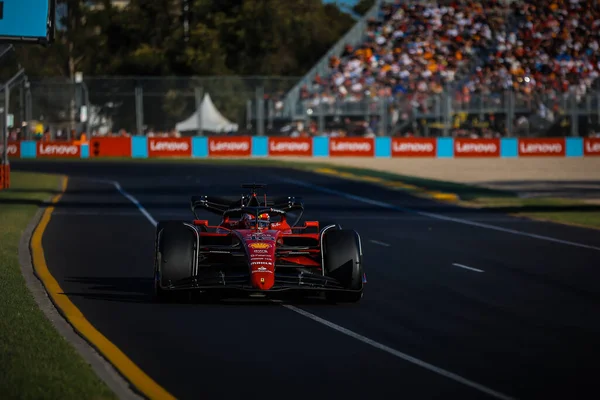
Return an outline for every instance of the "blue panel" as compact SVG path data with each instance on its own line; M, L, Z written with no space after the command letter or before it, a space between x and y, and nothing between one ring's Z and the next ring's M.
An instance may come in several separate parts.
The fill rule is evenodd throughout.
M375 157L391 157L391 137L376 137L375 140Z
M511 158L518 157L518 138L502 138L500 142L500 157L507 158Z
M329 137L325 136L321 136L317 137L313 137L313 156L316 157L328 157L329 155Z
M583 138L577 137L573 137L569 138L566 138L566 157L584 157L584 143Z
M89 145L87 144L82 144L81 147L81 158L89 158Z
M258 137L252 137L251 155L254 157L264 157L268 156L268 137L264 136Z
M46 38L48 33L48 19L50 7L49 6L49 0L3 0L3 16L0 20L0 36L36 38Z
M22 141L21 144L21 158L36 158L37 154L37 150L36 141Z
M453 138L447 137L443 137L441 138L437 138L437 158L452 158L454 155L454 147L453 149L454 142Z
M144 136L132 136L132 157L137 158L148 158L148 147L147 138Z
M208 155L208 138L206 137L192 137L192 157L207 157Z

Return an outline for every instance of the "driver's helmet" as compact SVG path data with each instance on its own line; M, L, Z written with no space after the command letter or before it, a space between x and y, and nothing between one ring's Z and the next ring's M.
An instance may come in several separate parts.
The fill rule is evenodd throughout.
M246 229L250 229L255 227L255 217L251 214L245 213L240 221L242 226ZM259 229L268 229L270 226L270 217L268 213L261 213L258 218L258 225L257 223Z

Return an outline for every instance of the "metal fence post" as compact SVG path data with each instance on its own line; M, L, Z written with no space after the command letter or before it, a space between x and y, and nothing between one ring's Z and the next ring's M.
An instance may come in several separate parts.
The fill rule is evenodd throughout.
M197 113L197 136L202 136L203 134L202 121L202 108L204 93L204 89L201 87L196 87L195 90L195 101Z
M452 101L450 89L446 88L448 89L444 93L444 110L443 127L444 125L443 132L443 136L449 136L450 132L450 126L452 119L451 115L452 111L452 106L451 101Z
M10 100L10 87L12 83L13 83L24 74L25 70L22 69L4 84L4 108L2 126L3 126L2 133L3 137L2 138L3 147L2 152L2 165L9 166L8 153L8 120Z
M251 130L252 126L252 100L248 99L250 100L247 100L246 109L246 128L249 132Z
M569 94L569 98L568 98L571 117L571 136L579 136L579 116L577 100L575 91L571 90Z
M388 126L387 128L389 114L387 111L390 109L386 104L388 100L386 97L382 97L379 102L380 112L379 111L380 116L379 121L379 135L382 136L387 136L388 134Z
M325 105L322 98L320 98L318 106L319 111L318 116L318 129L319 135L323 136L325 133Z
M263 136L265 131L264 110L264 89L261 85L261 87L257 87L256 92L256 96L257 118L257 136Z
M32 116L33 112L32 107L32 100L31 85L29 81L25 79L25 119L27 123L25 127L26 131L26 138L30 140L32 139L32 131L29 126L29 124L32 120Z
M0 174L3 174L0 178L1 184L0 189L4 189L9 187L8 182L7 184L9 174L8 170L9 166L8 153L8 123L9 101L9 86L7 83L4 87L4 104L2 116L2 132L3 136L2 141L3 145L2 150L2 168L0 168Z
M267 128L270 133L274 127L274 106L273 101L274 100L270 99L267 102Z
M505 120L506 136L511 138L512 134L512 123L513 119L512 114L512 106L513 94L512 90L506 90L505 93L505 112L506 110Z
M93 137L90 131L91 123L90 124L91 116L91 107L89 97L89 91L87 85L82 80L81 85L81 87L83 91L83 95L84 97L83 101L86 108L86 120L83 125L88 138L89 138Z
M143 107L143 88L139 86L136 86L135 91L136 118L136 123L137 135L142 135L143 133L144 116Z
M22 123L25 121L25 87L24 89L25 83L26 82L22 81L19 87L19 120L23 129L26 126ZM22 137L24 137L23 132L22 133Z

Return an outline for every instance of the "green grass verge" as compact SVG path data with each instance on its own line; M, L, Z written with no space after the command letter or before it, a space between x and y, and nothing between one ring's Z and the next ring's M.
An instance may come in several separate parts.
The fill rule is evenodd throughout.
M18 249L21 236L37 210L37 205L26 204L27 201L47 200L50 193L58 188L59 177L55 175L11 172L11 189L0 192L0 305L0 363L2 372L0 374L0 392L3 399L117 399L105 384L95 374L92 369L79 355L76 351L55 329L39 308L27 288L19 266Z
M471 185L410 176L362 168L340 166L326 162L312 162L290 161L278 159L257 158L253 159L241 158L217 159L161 158L149 159L112 158L103 158L99 159L82 159L68 160L74 162L122 162L163 163L168 162L219 165L266 166L271 167L292 168L309 171L324 168L333 169L340 172L352 174L356 177L366 177L377 178L387 181L398 182L415 186L424 191L444 192L456 194L460 199L459 205L478 208L507 213L524 217L591 228L600 228L600 206L590 205L576 199L548 198L521 198L514 192L492 189ZM52 159L38 159L42 162L52 162Z
M581 200L548 197L532 198L519 198L515 196L513 197L478 198L468 202L462 202L463 205L499 211L529 218L571 225L590 228L600 228L600 206L585 203Z

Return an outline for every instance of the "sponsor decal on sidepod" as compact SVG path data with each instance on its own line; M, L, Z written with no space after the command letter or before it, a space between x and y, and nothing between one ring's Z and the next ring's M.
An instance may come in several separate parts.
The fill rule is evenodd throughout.
M271 248L271 245L267 243L253 243L249 244L249 247L255 249L267 249Z
M77 155L79 150L78 146L74 145L60 144L45 144L41 143L39 149L40 155Z

